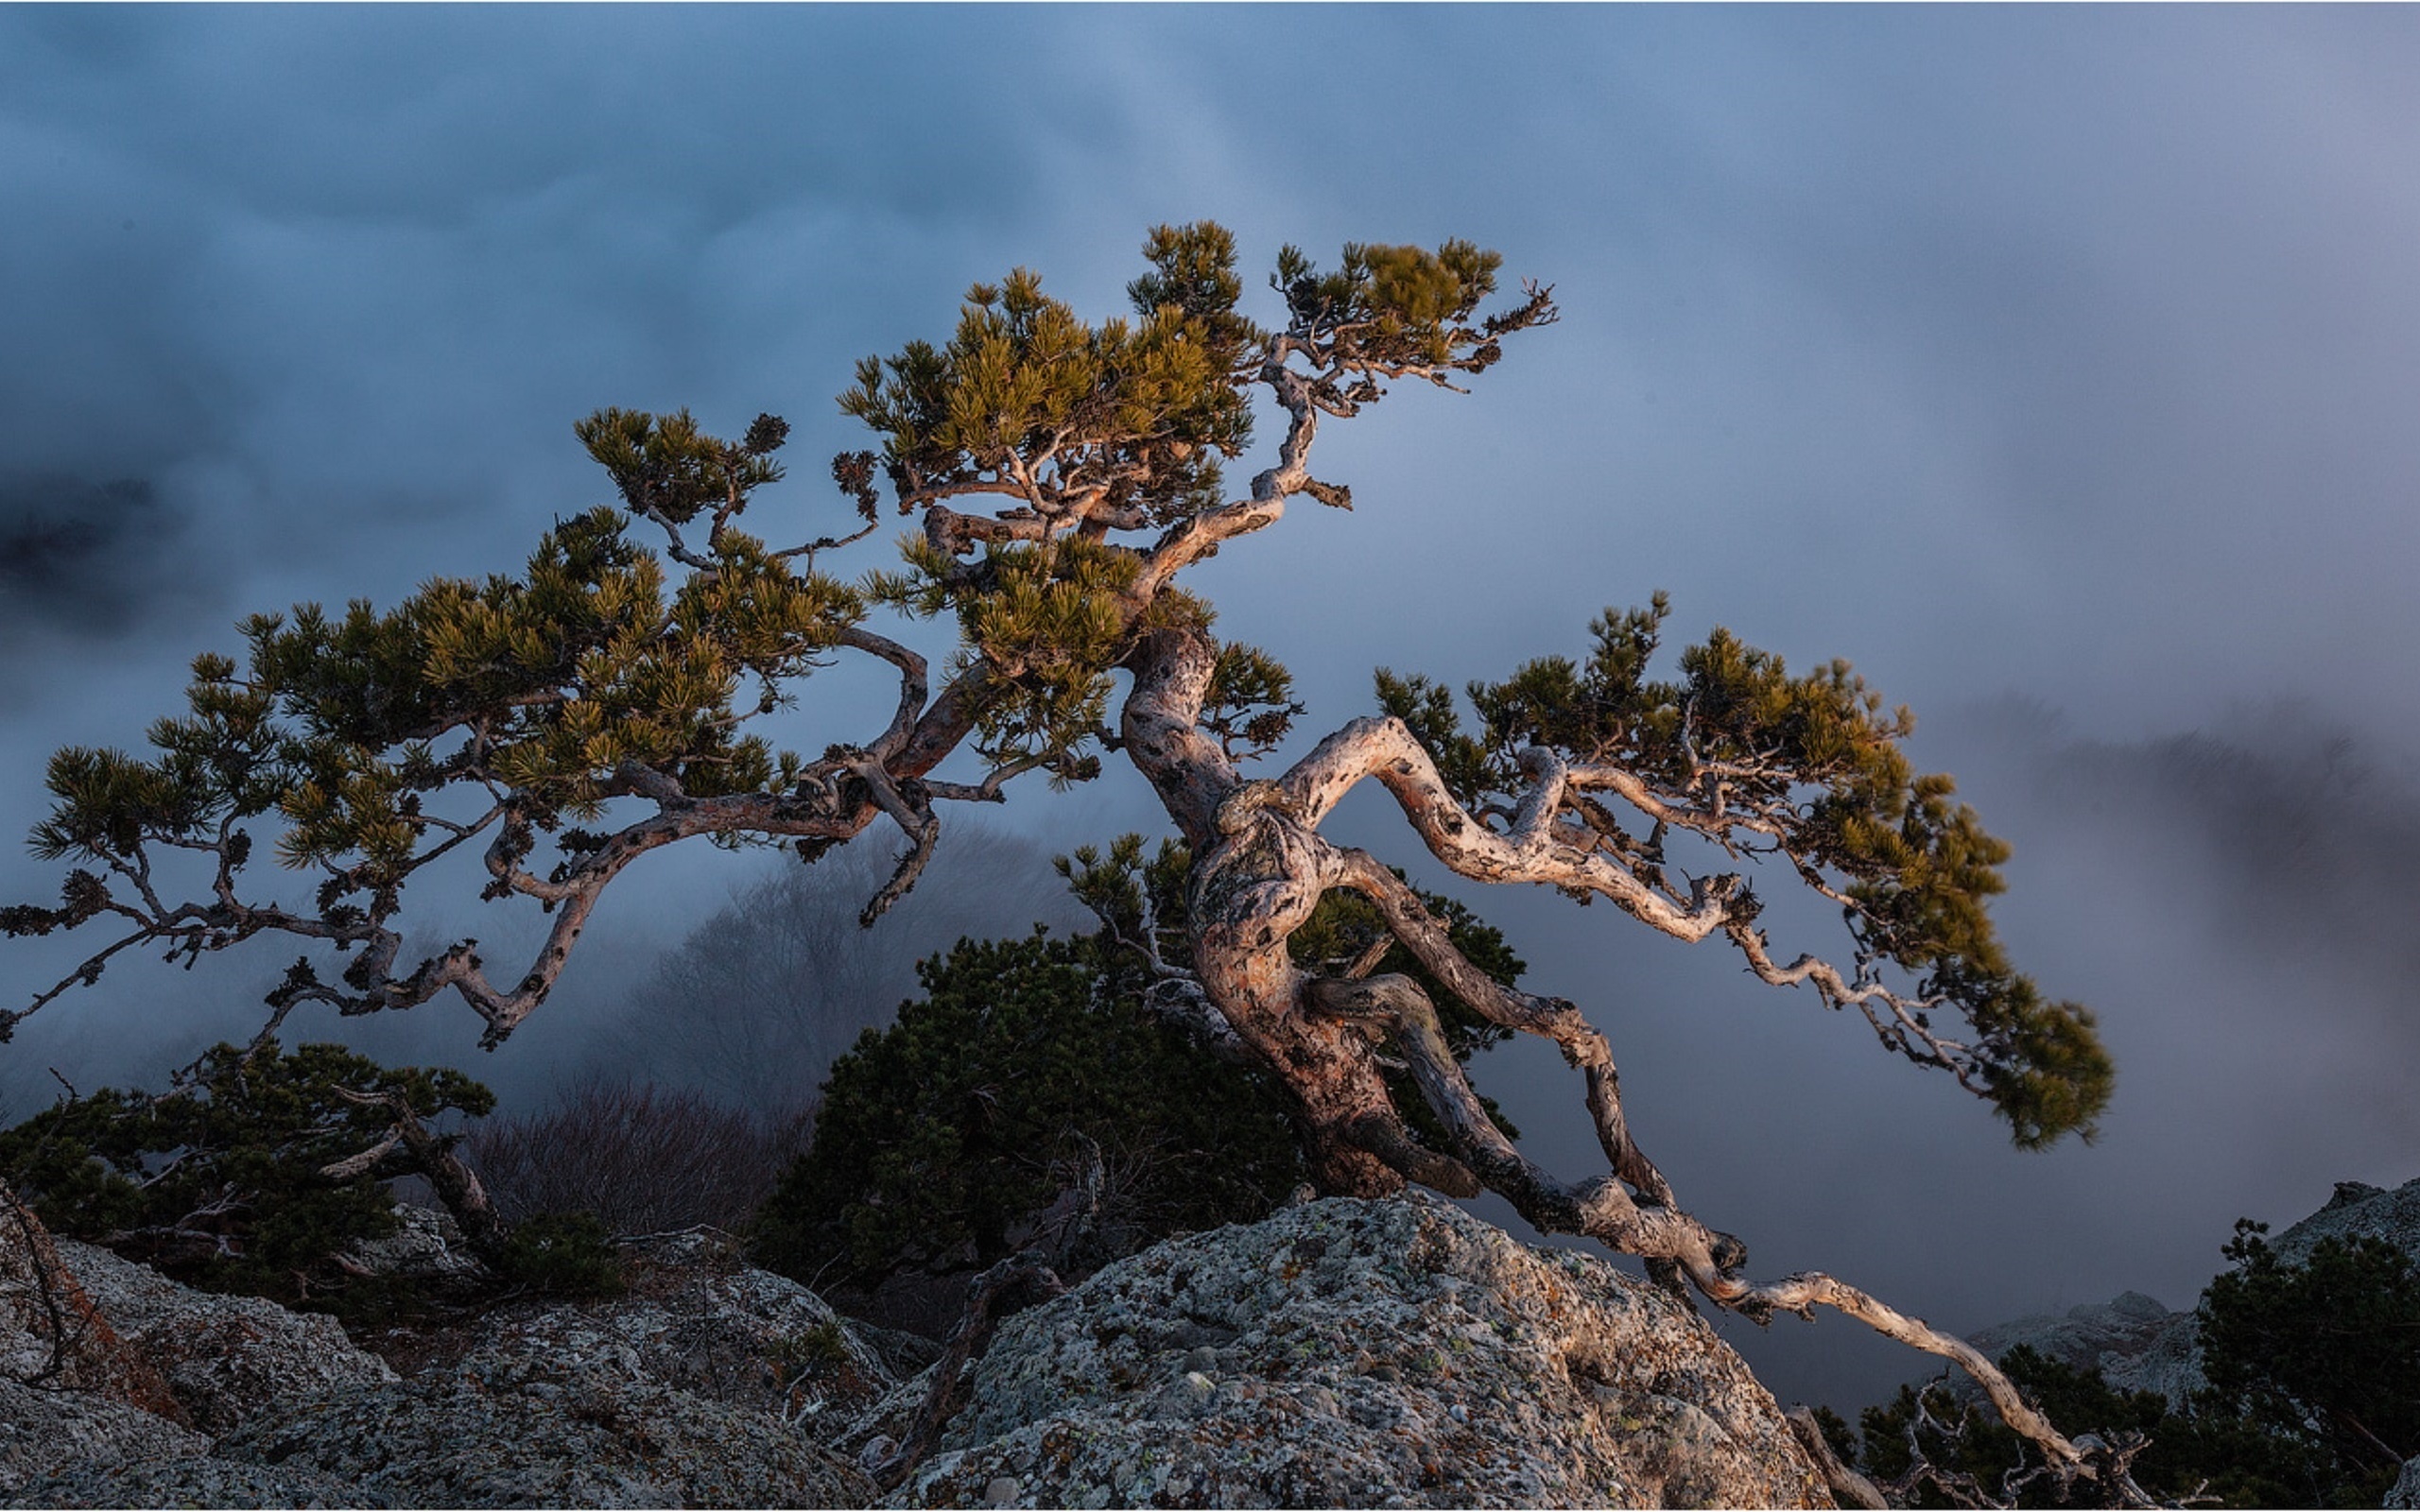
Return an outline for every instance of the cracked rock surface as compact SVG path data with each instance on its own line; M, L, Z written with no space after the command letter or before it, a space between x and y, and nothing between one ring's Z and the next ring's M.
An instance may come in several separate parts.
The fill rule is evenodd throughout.
M331 1315L292 1312L266 1299L197 1291L96 1246L60 1238L57 1250L101 1314L162 1376L196 1428L211 1435L230 1432L251 1418L292 1400L354 1386L392 1383L397 1375L384 1361L355 1346Z
M1586 1255L1532 1248L1441 1201L1326 1199L1287 1210L1266 1221L1173 1240L1105 1269L1065 1297L1011 1319L975 1369L971 1395L933 1456L891 1498L895 1505L1340 1506L1825 1506L1830 1501L1771 1397L1707 1326L1662 1292Z
M1010 1318L971 1373L971 1393L935 1454L890 1495L891 1505L1827 1505L1772 1400L1706 1326L1667 1295L1590 1257L1532 1248L1440 1201L1307 1202L1255 1224L1184 1237L1108 1266L1065 1297ZM89 1311L74 1390L0 1380L0 1504L48 1506L869 1506L881 1495L862 1466L904 1428L933 1379L898 1380L919 1355L864 1335L804 1287L749 1266L727 1237L704 1232L633 1242L629 1294L607 1300L507 1305L423 1340L404 1377L346 1339L330 1319L187 1289L103 1251L59 1241L54 1252ZM138 1351L160 1364L139 1382L118 1366ZM49 1355L27 1332L9 1359Z
M773 1416L719 1403L688 1391L552 1361L490 1357L427 1372L397 1384L345 1392L255 1421L216 1442L219 1458L331 1477L378 1503L402 1506L798 1507L859 1505L870 1501L873 1487L856 1471Z

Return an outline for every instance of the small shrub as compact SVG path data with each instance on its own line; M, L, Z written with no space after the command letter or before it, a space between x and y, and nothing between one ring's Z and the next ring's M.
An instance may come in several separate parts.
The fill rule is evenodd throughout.
M343 1094L401 1094L424 1123L448 1113L483 1115L494 1102L487 1088L449 1069L384 1068L336 1044L308 1044L282 1054L272 1041L251 1056L225 1043L206 1053L177 1090L162 1094L111 1088L70 1099L0 1133L0 1172L53 1230L101 1244L193 1285L325 1305L353 1283L333 1258L353 1243L391 1233L395 1223L386 1182L420 1170L406 1147L395 1144L348 1177L331 1177L324 1168L381 1146L392 1115Z
M470 1136L464 1151L507 1223L551 1212L594 1213L607 1233L627 1235L666 1231L701 1225L737 1229L772 1191L784 1167L800 1152L811 1127L812 1108L774 1118L721 1106L697 1092L595 1076L567 1089L541 1114L491 1119Z
M919 967L927 996L903 1005L893 1028L867 1032L832 1071L809 1151L787 1170L752 1229L760 1262L810 1284L843 1280L871 1286L900 1270L961 1271L998 1260L1035 1231L1077 1164L1098 1150L1105 1175L1098 1228L1112 1231L1111 1253L1129 1252L1170 1232L1260 1217L1305 1177L1283 1099L1258 1075L1222 1062L1140 1005L1140 972L1092 939L1035 936L959 946Z
M592 1211L542 1213L516 1223L505 1244L500 1268L505 1280L554 1296L578 1299L620 1296L628 1288L623 1263L604 1224Z

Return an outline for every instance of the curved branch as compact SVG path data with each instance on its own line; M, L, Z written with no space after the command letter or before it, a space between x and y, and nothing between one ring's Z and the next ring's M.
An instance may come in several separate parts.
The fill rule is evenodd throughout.
M1128 596L1138 603L1149 603L1176 573L1216 553L1226 541L1265 528L1283 517L1288 497L1313 488L1307 469L1307 455L1316 438L1318 412L1309 380L1284 366L1283 341L1259 372L1289 417L1276 465L1254 475L1250 498L1197 514L1170 528L1146 554Z
M1889 1307L1862 1291L1820 1273L1799 1273L1761 1286L1739 1276L1745 1247L1668 1203L1639 1204L1611 1177L1571 1188L1526 1159L1495 1126L1449 1053L1433 1005L1411 979L1398 976L1352 985L1351 1001L1360 1011L1392 1011L1396 1038L1431 1108L1447 1125L1465 1162L1543 1230L1583 1234L1627 1253L1675 1264L1710 1300L1761 1322L1781 1310L1806 1314L1818 1304L1841 1311L1901 1343L1953 1361L1976 1381L2009 1425L2038 1447L2063 1480L2093 1472L2086 1454L2031 1405L1991 1360L1966 1342ZM2151 1504L2121 1473L2110 1487L2133 1505ZM1322 987L1322 996L1345 996Z
M1487 883L1538 883L1610 898L1621 909L1672 937L1694 943L1720 931L1737 948L1757 979L1771 986L1813 985L1828 1006L1858 1006L1885 1046L1921 1064L1947 1071L1968 1092L1988 1096L1991 1085L1976 1047L1932 1030L1925 1015L1937 1000L1906 998L1866 975L1852 976L1814 954L1802 954L1786 966L1772 960L1762 934L1753 926L1755 905L1741 878L1729 874L1695 880L1685 905L1603 852L1573 844L1561 832L1556 816L1579 782L1653 798L1635 779L1600 765L1575 768L1553 751L1532 746L1521 754L1522 770L1531 781L1501 833L1469 812L1453 796L1428 752L1399 718L1376 716L1354 720L1324 740L1279 780L1294 811L1314 825L1361 779L1375 778L1395 799L1434 856L1461 876ZM1690 814L1667 808L1671 822L1688 822ZM1733 816L1736 827L1756 829L1761 822Z
M1564 796L1568 771L1559 756L1536 747L1524 754L1524 768L1533 780L1507 833L1499 833L1468 812L1453 796L1431 758L1402 721L1389 715L1357 718L1325 739L1280 780L1295 811L1315 825L1363 778L1374 778L1391 792L1432 853L1460 875L1489 883L1541 883L1606 897L1631 915L1671 936L1694 943L1734 919L1733 901L1744 891L1736 876L1700 879L1685 905L1603 854L1578 849L1558 837L1552 821Z
M889 727L866 747L877 760L889 761L905 747L928 697L927 664L924 657L890 639L852 624L840 633L839 644L863 651L891 663L900 671L901 686L899 702Z
M1409 885L1367 852L1356 850L1339 855L1339 880L1377 904L1392 932L1421 963L1461 999L1494 1022L1555 1041L1567 1062L1583 1073L1586 1104L1599 1143L1615 1173L1651 1202L1669 1206L1674 1200L1668 1180L1632 1138L1620 1100L1618 1074L1608 1042L1571 1002L1528 994L1495 981L1464 956Z
M850 764L850 768L866 783L877 805L897 824L911 843L894 868L893 874L866 904L859 916L860 926L868 928L913 887L934 852L941 827L925 793L893 782L880 762L870 758Z

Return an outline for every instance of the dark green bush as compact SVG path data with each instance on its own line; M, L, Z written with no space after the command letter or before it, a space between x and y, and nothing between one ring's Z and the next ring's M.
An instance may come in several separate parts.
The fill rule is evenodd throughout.
M505 1280L551 1295L573 1298L618 1297L628 1288L624 1265L602 1219L590 1211L538 1214L516 1225L506 1240L499 1268Z
M1139 1002L1145 977L1131 958L1093 937L1054 938L1038 932L1026 939L961 944L918 968L927 996L903 1005L893 1028L869 1032L833 1067L809 1152L789 1169L756 1221L753 1239L764 1263L804 1280L845 1278L868 1284L905 1265L947 1271L992 1263L1023 1243L1088 1149L1098 1147L1107 1177L1102 1214L1113 1249L1131 1249L1168 1233L1261 1216L1305 1177L1282 1094L1256 1074L1217 1060L1182 1030L1155 1019Z
M2273 1504L2377 1506L2407 1458L2420 1454L2420 1269L2412 1256L2379 1238L2322 1239L2300 1264L2283 1263L2262 1235L2266 1227L2245 1220L2225 1250L2234 1266L2215 1279L2201 1299L2199 1328L2208 1389L2195 1399L2197 1418L2237 1419L2268 1443L2281 1495Z
M336 1044L308 1044L285 1055L271 1042L251 1057L225 1043L205 1054L175 1091L162 1094L112 1088L72 1098L0 1133L0 1173L55 1231L100 1243L194 1285L297 1302L324 1301L347 1280L332 1258L355 1241L383 1237L396 1227L386 1180L422 1173L408 1150L398 1144L349 1177L330 1177L323 1168L381 1145L393 1122L390 1111L345 1096L400 1094L424 1123L448 1113L481 1116L494 1106L488 1089L450 1069L384 1068Z
M1147 857L1141 837L1128 834L1102 852L1087 849L1058 864L1080 899L1106 921L1098 935L960 944L918 967L927 997L903 1005L893 1028L869 1032L833 1068L809 1152L789 1169L753 1228L764 1263L806 1280L872 1286L906 1268L948 1273L991 1263L1039 1234L1044 1211L1096 1151L1107 1180L1088 1263L1098 1263L1171 1233L1257 1218L1309 1174L1295 1143L1291 1100L1257 1072L1227 1064L1143 1005L1151 978L1141 942L1180 967L1186 959L1182 931L1189 855L1167 841ZM1356 894L1331 892L1288 943L1305 970L1334 974L1358 963L1387 934L1377 910ZM1455 1053L1463 1058L1505 1036L1392 944L1370 970L1409 974L1430 991ZM1525 970L1498 932L1451 900L1422 894L1464 955L1508 985ZM1442 1148L1444 1136L1405 1074L1390 1082L1411 1128Z

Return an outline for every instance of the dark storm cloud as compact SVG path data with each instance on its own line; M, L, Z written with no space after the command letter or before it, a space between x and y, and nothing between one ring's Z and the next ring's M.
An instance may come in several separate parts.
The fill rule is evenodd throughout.
M964 50L920 45L940 19L752 10L585 18L576 26L526 10L428 16L84 13L33 9L0 19L0 187L12 230L0 243L0 285L12 291L0 347L0 473L141 474L199 521L192 569L242 605L301 593L394 593L433 572L475 570L523 546L529 522L591 501L568 423L597 404L693 405L714 421L771 407L800 415L812 445L853 353L895 336L880 300L946 311L963 278L949 260L1037 190L1033 168L1059 126L1080 127L1081 107L970 135L948 112L897 108L908 86L971 94L1004 23L976 15L948 23ZM848 278L869 259L925 276L876 286Z
M0 630L19 629L27 620L63 626L83 636L119 634L159 606L156 596L168 576L163 563L174 547L177 523L162 507L150 484L136 478L96 483L60 476L0 479Z
M2319 960L2329 972L2364 980L2363 999L2381 1005L2407 992L2420 963L2420 803L2409 760L2375 759L2363 738L2301 704L2241 711L2216 727L2136 742L2062 738L2059 725L2034 725L2028 749L2035 799L2045 812L2079 831L2132 828L2167 836L2160 852L2176 859L2177 887L2194 893L2222 929L2249 936L2263 952ZM2399 1024L2420 1051L2420 1014Z

